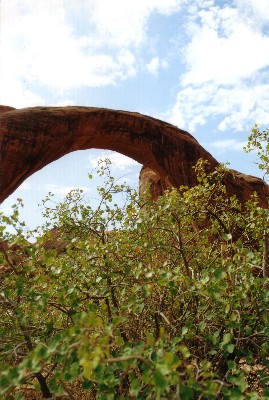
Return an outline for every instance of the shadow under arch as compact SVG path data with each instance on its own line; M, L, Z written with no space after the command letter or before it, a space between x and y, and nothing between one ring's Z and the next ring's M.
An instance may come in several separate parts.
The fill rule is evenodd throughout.
M36 107L16 110L9 107L1 106L0 111L0 179L1 188L0 203L4 200L28 177L48 164L73 151L95 148L112 150L124 154L154 171L161 178L176 188L182 185L191 186L196 185L196 176L192 167L202 158L208 160L211 170L219 164L189 133L163 121L137 113L100 108L71 106L67 107ZM232 175L227 180L226 185L232 194L238 194L239 198L246 199L247 195L253 192L253 182L247 181L244 174ZM269 193L268 186L261 180L256 178L255 188L264 204Z

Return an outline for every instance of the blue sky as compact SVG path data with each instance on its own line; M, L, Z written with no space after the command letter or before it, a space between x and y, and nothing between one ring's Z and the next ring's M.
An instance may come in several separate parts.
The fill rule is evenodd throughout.
M269 0L237 0L231 1L203 0L1 0L0 85L0 103L16 107L83 105L135 111L168 121L190 132L209 151L220 161L230 161L231 168L254 175L261 175L255 164L255 157L246 155L242 149L255 122L267 126L269 122ZM23 216L31 227L40 222L40 211L37 206L48 191L54 191L57 200L74 187L83 187L93 202L95 182L89 182L86 175L96 164L100 157L109 156L114 163L113 172L117 177L124 178L133 186L137 185L140 166L132 160L118 154L99 150L91 150L70 154L33 175L11 196L1 206L7 213L17 197L23 198L25 204Z

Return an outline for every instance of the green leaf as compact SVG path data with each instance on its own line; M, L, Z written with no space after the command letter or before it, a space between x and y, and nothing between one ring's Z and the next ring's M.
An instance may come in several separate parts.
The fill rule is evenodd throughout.
M140 383L137 379L133 379L131 382L130 388L130 392L129 390L131 396L137 396L139 393L141 389Z
M224 234L223 239L226 241L228 241L232 239L232 237L231 233L227 233L229 234Z
M180 394L180 398L181 398L185 400L193 400L194 396L193 389L188 386L187 386L182 383L181 382L179 386Z
M160 371L156 369L153 374L153 377L156 388L163 390L164 389L168 388L169 385L166 378Z
M229 396L229 400L244 400L244 395L242 395L242 394L237 388L233 388L230 393Z
M216 279L221 279L225 278L226 274L226 271L220 268L218 268L214 271L214 275Z
M229 353L231 353L229 354L233 353L235 346L234 344L227 344L229 345L225 346L225 350Z
M228 360L227 362L229 370L232 370L237 368L237 366L236 362L232 360Z
M260 398L259 394L255 391L256 392L252 392L248 394L247 399L250 400L256 400L260 399ZM265 400L264 394L263 392L263 397Z
M233 335L230 333L225 333L223 337L223 339L221 343L222 347L223 346L230 343L233 339Z
M86 390L90 390L93 389L94 385L94 383L90 380L88 380L84 379L82 383L82 388Z
M178 349L181 353L184 359L186 359L190 357L191 355L191 354L187 346L183 345L179 345L178 348Z
M184 326L182 328L182 336L184 336L188 331L189 330L188 327Z

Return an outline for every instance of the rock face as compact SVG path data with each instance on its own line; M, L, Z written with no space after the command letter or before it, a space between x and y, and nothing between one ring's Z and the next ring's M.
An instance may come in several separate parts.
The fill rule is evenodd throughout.
M0 106L0 182L1 186L0 201L5 199L28 177L46 165L73 151L94 148L111 149L134 159L145 166L141 172L141 191L147 182L152 183L152 188L158 196L166 188L170 186L178 187L182 185L191 186L196 185L196 178L192 168L200 158L208 160L212 171L219 163L187 132L167 123L141 114L123 111L86 107L39 107L16 110L11 107ZM269 195L269 187L260 179L233 172L227 177L226 185L230 194L237 194L240 200L244 201L252 194L254 190L258 193L261 205L266 206Z
M148 167L144 165L141 170L140 172L139 179L139 194L141 195L145 192L150 188L150 194L153 201L154 201L168 189L171 188L171 184L168 178L159 176L158 174Z
M236 195L239 200L243 203L249 199L254 192L258 193L259 203L263 208L268 208L269 192L269 187L262 179L252 176L244 174L234 170L228 170L225 180L225 184L229 195ZM152 199L156 200L158 196L162 195L167 188L173 187L166 178L163 178L155 172L150 169L150 168L143 166L140 173L139 180L139 193L141 194L150 187L150 191Z
M8 106L6 106L0 105L0 115L3 113L10 111L15 110L15 108Z

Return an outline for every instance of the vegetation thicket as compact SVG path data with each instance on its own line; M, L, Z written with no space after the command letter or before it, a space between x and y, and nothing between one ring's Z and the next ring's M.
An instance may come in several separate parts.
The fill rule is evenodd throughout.
M268 235L269 210L260 208L255 196L242 206L235 197L227 197L224 181L226 170L222 165L211 173L207 173L207 163L201 160L196 166L198 185L192 188L185 187L167 192L153 204L147 194L142 198L126 184L120 184L111 176L109 161L99 165L97 173L105 178L105 183L99 189L100 200L98 207L92 208L81 190L73 190L60 204L54 203L52 193L43 201L43 213L47 221L43 227L29 233L19 218L21 199L14 205L12 214L8 216L1 214L1 228L0 351L0 395L4 399L42 398L97 399L248 399L269 398L269 336ZM258 148L262 169L269 171L268 131L262 132L255 126L247 147L248 151ZM29 245L27 238L34 234L37 238L35 245Z

